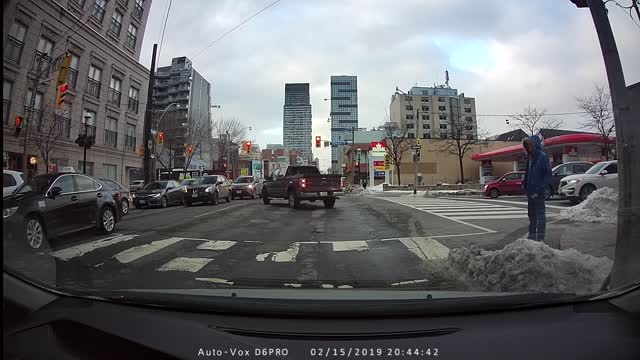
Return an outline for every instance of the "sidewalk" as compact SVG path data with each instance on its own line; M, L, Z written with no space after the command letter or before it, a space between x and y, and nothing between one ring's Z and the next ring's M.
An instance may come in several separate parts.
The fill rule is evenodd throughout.
M605 256L612 260L614 259L616 242L617 224L608 224L585 222L575 222L568 220L551 221L547 225L547 233L545 243L552 247L563 250L573 248L585 254L589 254L597 257L601 257Z

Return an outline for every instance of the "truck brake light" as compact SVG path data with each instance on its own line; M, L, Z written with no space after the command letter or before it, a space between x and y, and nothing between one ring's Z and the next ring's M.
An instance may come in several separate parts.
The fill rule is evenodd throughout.
M300 184L301 188L306 188L306 180L305 178L301 178L300 180Z
M343 188L344 188L344 178L341 177L340 180L340 187Z

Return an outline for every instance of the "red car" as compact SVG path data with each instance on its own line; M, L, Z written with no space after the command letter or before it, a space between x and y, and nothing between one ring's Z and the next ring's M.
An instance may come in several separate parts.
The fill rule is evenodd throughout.
M497 180L485 185L484 190L484 195L493 198L497 198L502 195L524 195L525 193L522 188L522 184L524 179L525 173L524 171L519 171L517 172L511 172L506 174Z

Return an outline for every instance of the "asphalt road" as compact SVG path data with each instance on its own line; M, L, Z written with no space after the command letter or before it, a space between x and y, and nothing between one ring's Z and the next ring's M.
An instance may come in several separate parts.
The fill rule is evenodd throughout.
M264 205L261 200L237 200L217 205L176 206L163 209L135 209L117 225L113 234L104 236L91 229L50 241L49 248L35 254L19 244L4 244L4 265L30 278L55 286L88 289L167 289L220 287L391 288L417 287L435 290L465 290L464 285L442 273L441 268L450 248L473 245L491 250L498 249L526 233L526 203L511 199L492 200L477 198L431 198L406 196L353 196L339 198L334 209L324 209L322 202L304 202L301 209L289 209L285 200L274 200L271 205ZM548 214L551 220L560 208L548 208Z

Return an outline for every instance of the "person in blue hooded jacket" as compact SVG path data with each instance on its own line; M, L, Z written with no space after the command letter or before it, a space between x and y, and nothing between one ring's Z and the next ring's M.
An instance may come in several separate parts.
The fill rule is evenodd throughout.
M545 202L546 192L552 182L552 171L548 156L542 149L542 140L539 135L534 135L523 140L523 146L527 153L527 162L525 172L525 177L523 183L523 187L528 199L529 239L539 241L543 241L545 236L546 228L546 215Z

